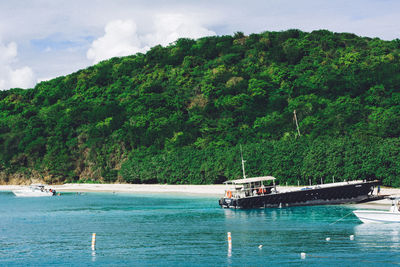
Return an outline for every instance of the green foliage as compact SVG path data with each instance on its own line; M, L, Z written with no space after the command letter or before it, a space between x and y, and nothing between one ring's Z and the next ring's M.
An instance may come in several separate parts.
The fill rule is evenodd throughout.
M399 153L400 117L400 40L387 41L361 37L347 33L335 33L323 30L308 33L293 29L286 31L246 35L239 31L232 36L215 36L197 39L180 39L167 47L155 46L147 53L111 59L72 74L37 84L32 90L12 89L0 92L0 172L8 174L38 172L52 182L75 182L82 181L103 182L203 184L220 182L241 176L238 144L242 144L251 176L270 174L277 177L281 183L307 184L310 179L314 182L351 179L381 179L386 185L400 186L398 157ZM301 137L297 133L293 119L293 110L296 110Z
M400 151L400 138L388 140L375 137L367 140L360 140L350 137L341 137L333 139L328 137L313 139L309 137L275 141L266 141L243 145L243 153L246 160L246 172L248 177L267 175L272 175L278 178L278 183L292 185L314 183L353 180L371 180L378 179L391 186L400 186L400 182L397 178L400 173L400 164L396 161L396 157ZM136 153L123 164L120 171L123 180L133 183L148 183L201 184L220 183L228 179L238 179L242 177L240 152L239 145L228 147L210 147L200 150L189 148L179 148L172 152L164 152L155 155L150 153ZM384 152L387 148L391 152Z

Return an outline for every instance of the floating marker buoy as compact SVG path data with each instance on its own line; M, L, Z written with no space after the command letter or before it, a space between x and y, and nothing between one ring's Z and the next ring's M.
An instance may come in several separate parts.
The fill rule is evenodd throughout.
M302 252L301 255L301 259L305 259L306 257L306 253Z
M259 245L258 248L261 249L262 249L263 245Z
M328 237L327 236L326 241L330 241L331 239L332 238Z
M92 236L92 245L91 243L92 250L95 250L96 234L97 233L93 233Z
M354 240L354 235L350 235L350 240Z

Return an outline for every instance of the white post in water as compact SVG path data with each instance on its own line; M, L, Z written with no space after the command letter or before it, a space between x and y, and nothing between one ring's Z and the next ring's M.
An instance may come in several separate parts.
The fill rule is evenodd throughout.
M229 232L227 233L228 241L228 257L231 257L232 253L232 243L231 232Z
M354 235L350 235L350 240L354 240Z
M92 236L92 243L91 244L92 250L95 250L96 234L97 233L93 233Z
M305 259L306 257L306 253L302 252L301 255L301 259Z

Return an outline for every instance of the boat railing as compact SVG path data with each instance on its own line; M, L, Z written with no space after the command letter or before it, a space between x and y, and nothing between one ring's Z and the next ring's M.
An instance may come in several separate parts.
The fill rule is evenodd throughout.
M275 192L275 188L272 186L264 187L244 188L236 188L225 190L225 196L229 198L234 198L236 199L248 197L257 196L267 195L272 193Z

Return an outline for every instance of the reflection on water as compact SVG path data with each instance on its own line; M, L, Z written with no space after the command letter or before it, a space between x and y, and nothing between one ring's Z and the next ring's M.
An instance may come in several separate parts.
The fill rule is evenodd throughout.
M358 219L352 213L353 207L340 205L332 206L292 207L276 209L233 210L227 209L223 211L225 222L225 228L232 232L232 241L233 245L230 260L235 263L238 256L244 256L254 250L258 250L258 255L265 256L268 252L268 258L273 262L288 263L302 263L300 253L304 252L308 255L303 262L312 265L342 265L346 266L353 265L367 265L378 266L390 264L400 264L400 225L370 225L360 224ZM257 249L259 245L269 249Z
M94 251L93 250L91 256L92 254L92 262L95 262L96 260L96 252Z
M383 224L377 224L371 223L369 224L363 224L357 225L354 229L355 235L357 239L358 244L364 247L381 247L396 248L400 248L400 235L399 237L400 224L393 223Z
M240 210L242 209L225 209L223 210L226 221L233 220L254 220L261 219L272 222L277 221L291 221L324 222L328 222L333 223L344 216L348 216L352 214L352 209L345 206L313 206L309 207L292 207L278 208L256 209ZM355 221L352 218L351 221Z

